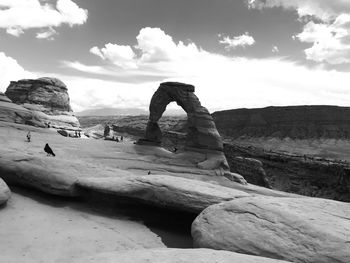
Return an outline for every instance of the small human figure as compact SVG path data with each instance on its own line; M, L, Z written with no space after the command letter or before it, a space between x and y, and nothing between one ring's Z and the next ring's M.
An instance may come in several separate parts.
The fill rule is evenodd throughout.
M173 152L176 153L178 149L175 147L174 146Z
M119 140L117 136L115 140L117 142L119 142Z
M78 133L79 132L75 131L75 137L78 137Z
M78 135L80 139L81 137L81 132L79 130Z
M26 138L27 136L27 141L30 142L31 140L31 135L30 131L29 130L27 134Z
M55 155L51 148L48 144L47 142L44 148L44 151L49 155L47 156L53 155L51 156L55 156Z
M123 136L121 136L120 139L120 141L123 141Z
M110 132L110 128L108 124L106 124L104 130L104 137L108 137Z
M148 171L148 175L152 174L151 173L151 171Z

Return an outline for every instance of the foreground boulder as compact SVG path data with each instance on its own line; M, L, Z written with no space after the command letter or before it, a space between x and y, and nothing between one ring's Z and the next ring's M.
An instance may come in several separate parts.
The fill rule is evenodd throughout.
M282 263L287 261L282 261L268 258L264 258L225 251L219 251L207 249L171 249L167 248L165 249L156 249L138 250L120 251L105 253L85 257L73 262L76 263L85 263L94 262L103 263L112 262L135 263L144 263L148 262L157 263L191 263L195 262L202 263L214 263L212 262L228 263Z
M77 130L81 130L79 122L73 113L70 105L70 101L66 85L60 80L53 78L41 78L37 79L27 79L11 82L5 93L7 97L0 96L0 115L7 115L11 117L1 117L6 121L30 125L44 128L48 127L60 129Z
M10 197L11 193L10 190L4 181L0 178L0 205L2 205L7 202L7 201Z
M286 198L266 197L259 196L238 199L212 206L203 211L192 224L192 233L195 247L201 247L226 250L255 255L288 260L293 262L324 263L336 262L347 263L350 257L350 204L322 199L310 198Z

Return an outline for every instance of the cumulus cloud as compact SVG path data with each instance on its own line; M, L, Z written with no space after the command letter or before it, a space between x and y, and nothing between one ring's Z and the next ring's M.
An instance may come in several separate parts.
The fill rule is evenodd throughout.
M220 41L219 39L219 43L224 44L226 49L234 49L237 47L243 47L250 46L255 44L255 39L251 36L250 36L248 32L245 32L245 33L239 36L234 36L236 37L231 38L228 36L224 36L218 35L223 38Z
M103 48L93 47L90 49L90 53L97 55L99 57L123 68L136 68L147 64L164 63L171 61L180 61L184 62L190 60L200 57L201 54L205 52L199 48L193 43L184 44L182 41L176 43L171 36L167 35L164 31L159 28L153 28L147 27L142 29L141 29L136 38L137 44L133 46L129 45L127 46L108 43Z
M347 87L350 80L350 74L334 71L328 71L322 68L312 69L279 58L259 59L226 56L209 52L200 48L194 43L185 44L177 41L158 28L147 28L147 30L141 30L137 37L137 45L128 45L133 51L134 56L118 57L120 59L132 60L138 68L122 68L118 67L114 74L129 75L131 79L129 82L97 80L96 77L88 79L80 77L69 81L69 87L74 86L75 92L71 96L76 110L86 109L92 105L96 106L117 107L125 106L146 108L154 92L158 87L160 82L167 81L179 81L196 85L196 93L203 104L211 110L226 109L244 107L260 107L272 105L298 105L323 104L348 105L348 99L350 91ZM113 74L112 67L116 63L109 63L104 66L89 66L76 62L72 63L66 62L65 66L90 73L95 71L101 74ZM94 48L91 52L104 59L108 55L102 49ZM136 83L132 80L151 75L156 77ZM81 94L85 88L94 94L92 98ZM119 91L113 90L114 86Z
M102 48L101 49L96 46L90 49L90 53L94 54L105 60L109 61L123 68L135 68L136 64L134 60L135 56L134 52L130 46L121 45L108 43Z
M70 26L85 24L88 14L87 10L81 8L71 0L57 0L55 7L46 1L34 0L0 0L0 28L4 28L8 34L16 36L23 34L25 30L33 28L38 29L45 28L49 28L57 27L63 24L67 24Z
M4 92L8 86L10 82L10 81L14 81L25 78L36 78L35 74L25 70L14 58L7 56L4 52L0 52L0 77L1 75L0 82L0 91Z
M350 63L350 5L350 1L344 0L264 0L248 0L247 3L250 8L256 8L260 9L265 8L281 7L288 9L296 10L300 18L300 20L304 25L303 31L295 36L294 39L298 39L302 42L309 43L313 46L304 50L307 59L319 62L327 62L331 64L335 64Z

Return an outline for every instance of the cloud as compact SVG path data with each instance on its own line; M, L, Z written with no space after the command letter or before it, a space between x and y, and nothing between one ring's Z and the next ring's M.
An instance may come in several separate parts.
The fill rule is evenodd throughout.
M134 62L135 54L131 47L122 45L108 43L102 48L101 49L95 46L90 49L90 53L94 54L105 60L112 62L114 64L123 68L137 68L135 60Z
M40 39L44 39L53 40L55 35L58 33L52 28L49 28L48 30L41 32L40 32L36 34L36 38Z
M181 41L177 42L170 36L160 29L147 28L147 30L141 30L137 37L137 45L127 45L133 50L135 55L132 59L138 68L124 68L116 67L112 60L103 66L89 66L76 62L70 66L85 72L104 72L118 77L125 75L129 77L129 84L118 80L112 81L98 80L96 75L90 78L82 77L63 77L68 80L69 86L73 85L75 90L71 97L76 111L88 108L92 105L111 107L138 107L147 108L153 93L162 81L178 81L192 84L196 86L196 93L203 105L211 110L228 109L244 107L261 107L273 105L304 105L321 104L348 105L350 74L336 71L330 71L320 68L309 68L281 58L257 59L238 57L230 57L209 52L200 48L194 43L185 44ZM94 48L93 53L103 58L107 55L98 48ZM155 77L147 80L142 78L151 75ZM85 89L87 94L93 93L93 97L85 96ZM143 81L134 82L138 79L143 79ZM130 62L131 56L126 59Z
M282 7L286 9L296 10L301 22L304 23L303 31L295 36L294 39L298 39L302 42L309 43L313 46L304 50L306 57L306 59L318 62L326 62L332 64L337 64L350 63L350 5L350 1L344 0L263 0L247 0L248 7L260 9L267 8Z
M108 43L103 48L93 47L90 49L90 53L94 54L105 60L110 62L123 68L133 68L144 67L149 64L164 63L171 61L182 61L182 62L194 59L201 56L201 54L205 52L199 48L193 43L185 44L180 40L177 44L171 36L167 35L164 31L159 28L153 28L148 27L141 29L136 38L138 44L132 47L131 45L126 46Z
M63 24L67 24L70 26L85 24L88 15L88 11L79 7L78 5L71 0L56 0L56 6L51 5L46 1L34 0L0 0L0 28L4 28L8 34L16 36L23 34L25 30L35 28L33 29L51 28L60 26Z
M233 37L233 38L228 37L230 36L224 36L218 35L223 38L220 41L219 39L219 43L224 44L226 49L234 49L237 47L243 47L250 46L255 44L255 39L251 36L250 36L248 32L246 32L242 35Z
M17 61L13 58L8 56L3 52L0 52L0 77L1 75L0 82L0 91L4 92L10 83L10 81L14 81L25 78L36 78L35 74L25 70L22 66L19 65Z
M279 53L279 48L277 46L273 46L272 51L274 53Z

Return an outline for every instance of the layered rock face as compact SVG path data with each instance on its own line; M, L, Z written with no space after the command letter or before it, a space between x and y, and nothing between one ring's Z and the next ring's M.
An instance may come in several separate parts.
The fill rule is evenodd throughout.
M178 105L182 107L187 114L188 118L187 123L187 130L186 147L190 148L223 151L223 143L214 123L213 119L206 108L202 106L198 98L194 93L195 88L191 85L175 82L164 82L160 86L153 96L149 107L150 113L149 119L146 130L144 142L149 142L150 144L159 145L162 139L162 133L159 127L158 122L169 103L175 101Z
M273 137L284 138L288 137L294 139L325 138L350 138L350 107L322 106L290 106L286 107L271 107L256 109L241 109L222 111L213 113L213 117L218 129L222 135L226 135L232 138L247 137Z
M41 111L49 114L53 114L63 112L70 112L72 111L66 85L58 79L45 77L34 80L32 79L25 79L17 81L11 81L11 82L5 93L8 98L12 100L12 102L19 104L23 104L27 103L32 104L36 104L42 106Z
M10 117L4 118L8 121L42 127L51 127L61 129L76 130L80 130L80 125L78 120L73 113L70 105L70 101L66 85L58 79L45 77L34 80L30 79L26 79L17 81L12 81L7 89L5 93L7 97L0 95L0 107Z

